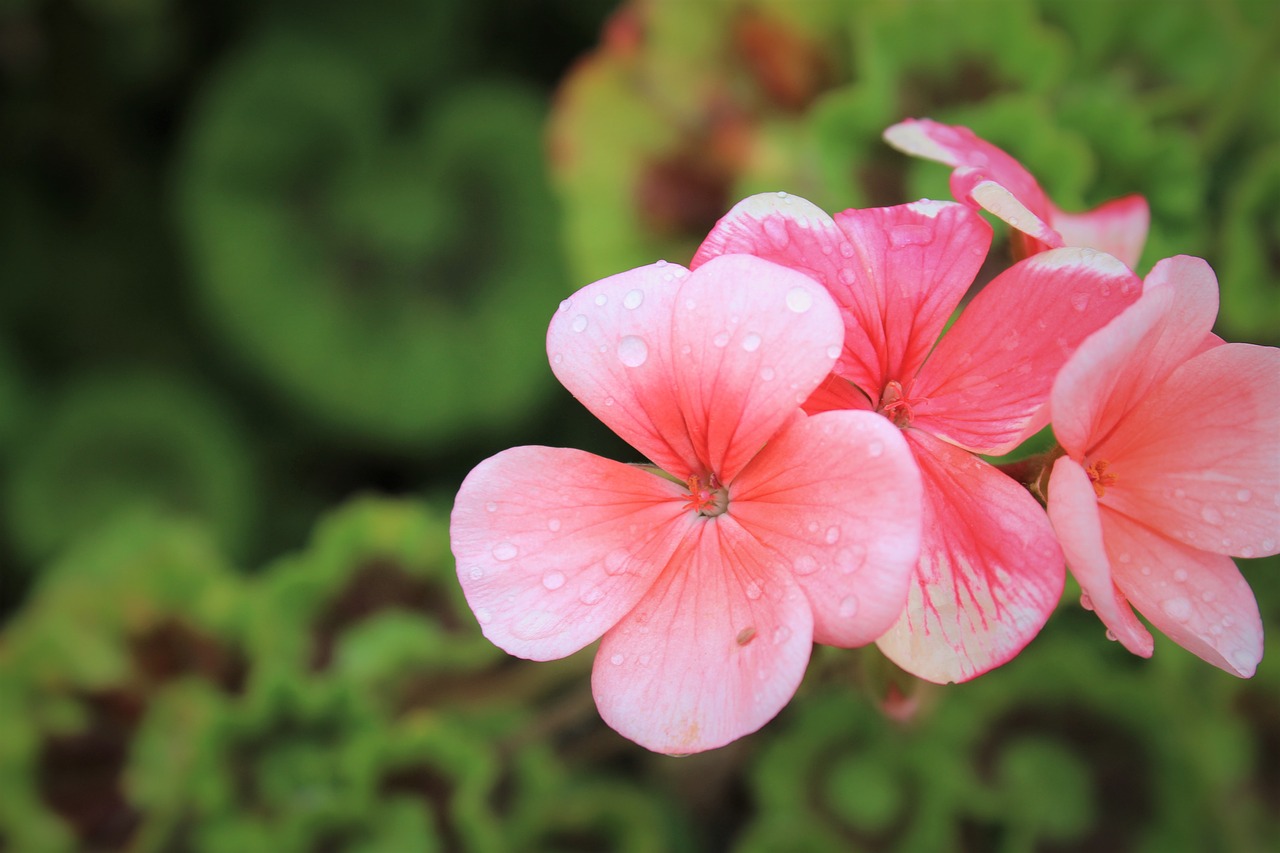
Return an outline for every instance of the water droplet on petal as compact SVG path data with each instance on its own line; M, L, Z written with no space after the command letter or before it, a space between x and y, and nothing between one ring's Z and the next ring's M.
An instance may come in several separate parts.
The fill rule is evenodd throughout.
M755 601L761 597L762 591L759 583L753 580L754 581L749 582L745 589L745 593L748 598Z
M494 546L492 550L492 554L494 558L500 561L508 561L515 558L518 553L518 549L516 545L508 541L505 541Z
M1186 582L1188 575L1186 570L1180 568L1175 571L1173 576L1175 581L1180 582Z
M595 305L602 307L606 305L608 301L607 295L603 293L596 295L594 301Z
M588 319L585 315L579 314L571 321L571 329L575 332L583 332L587 327L588 323Z
M611 656L610 661L614 666L620 665L624 662L625 658L622 654L616 653Z
M883 444L878 441L873 441L868 446L868 454L873 457L878 457L882 455L883 451Z
M639 307L643 303L644 297L644 292L639 289L633 289L624 296L623 304L626 309L633 310Z
M743 339L741 344L743 349L748 352L755 352L760 346L762 341L761 336L755 333L748 333Z
M1145 576L1150 576L1152 572L1152 568L1148 565L1143 565L1140 570L1141 574Z
M846 267L839 270L838 277L840 282L846 285L854 285L856 278L854 271L850 268Z
M1249 501L1251 497L1251 491L1247 489L1241 489L1236 492L1236 497L1239 502L1244 503Z
M1073 308L1078 312L1084 312L1088 306L1090 298L1089 294L1085 292L1076 292L1071 295L1070 302Z
M627 563L629 558L629 553L624 549L615 549L606 555L604 563L606 573L614 576L619 575L625 572Z
M473 566L468 573L471 580L479 580L483 577L484 573L482 568L478 566Z
M1110 629L1105 630L1105 636L1107 640L1114 642L1118 640L1117 635Z
M1204 505L1201 510L1201 516L1205 522L1216 525L1222 522L1222 515L1218 509L1210 505Z
M648 354L647 346L642 338L635 336L625 336L620 340L617 352L620 362L629 367L638 367L646 362Z
M555 632L559 624L559 618L553 613L541 610L535 610L523 616L512 625L511 633L519 639L530 641L546 638Z
M1216 593L1211 589L1207 589L1202 592L1201 597L1204 602L1210 603L1216 599Z
M1250 546L1243 546L1240 551L1240 556L1244 558L1253 558L1255 555L1255 549Z
M1087 592L1082 592L1080 599L1080 603L1082 608L1088 611L1093 611L1094 607L1093 603Z
M725 347L730 339L730 334L726 331L721 331L714 336L712 341L715 346L721 348Z
M850 595L842 599L838 606L838 615L842 618L851 618L858 612L859 603L856 596Z
M1276 546L1275 540L1268 538L1264 538L1261 544L1264 551L1271 552L1275 550Z
M808 289L801 287L795 287L788 292L786 296L786 304L789 309L796 313L803 313L807 311L812 307L813 301L813 295Z
M497 512L498 506L496 502L490 502L486 504L486 510L491 513Z
M484 624L488 624L492 619L492 613L486 608L477 608L474 612L479 623Z
M1253 670L1256 665L1256 661L1252 653L1244 649L1235 649L1229 656L1232 663L1238 670L1247 672Z
M1131 556L1128 552L1124 552L1119 555L1119 562L1128 564L1127 563L1131 562Z
M826 353L829 358L836 359L840 356L842 348L838 345L833 344L827 348Z
M760 370L760 376L763 381L771 381L776 376L774 369L766 366Z
M840 539L841 531L839 527L834 525L827 528L825 535L825 542L829 545L833 545Z
M604 594L602 590L598 587L592 586L581 592L579 599L584 605L593 605L599 602L603 598Z
M1185 622L1189 620L1192 614L1192 606L1190 601L1183 597L1179 596L1167 599L1161 603L1162 610L1171 618L1180 622Z
M855 250L851 243L845 242L840 245L840 252L843 257L850 258L854 256Z
M546 589L554 591L564 586L566 579L563 573L556 571L552 571L543 576L542 580L542 584Z
M563 361L563 355L560 353L554 353L552 360L553 364L560 365Z
M604 404L610 407L615 405L616 400L611 396L605 397Z
M551 518L548 522L548 529L552 532L558 532L561 528L562 525L560 519L556 518Z
M836 556L836 565L843 574L851 574L861 568L866 559L866 547L860 544L856 544L852 546L840 549Z
M809 555L803 555L795 559L793 565L793 569L796 574L801 575L810 575L817 571L819 567L817 560L813 557Z
M774 645L779 645L787 641L791 636L791 630L786 626L780 626L773 631L772 641Z

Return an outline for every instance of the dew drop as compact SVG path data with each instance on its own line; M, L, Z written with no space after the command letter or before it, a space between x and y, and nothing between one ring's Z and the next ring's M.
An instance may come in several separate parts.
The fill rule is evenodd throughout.
M639 307L643 303L644 297L644 292L639 289L633 289L626 294L623 299L623 304L626 309L633 310Z
M786 626L780 626L773 631L772 639L773 645L780 645L788 640L791 636L791 630Z
M759 583L753 580L745 587L745 593L748 598L755 601L761 597L762 591Z
M541 610L536 610L524 615L512 625L511 633L519 639L530 641L531 640L543 639L556 632L559 622L558 616L550 612Z
M1078 312L1083 312L1087 309L1090 299L1089 293L1083 292L1076 292L1071 295L1070 302L1073 308Z
M1240 556L1244 558L1253 558L1255 555L1255 549L1250 546L1243 546L1240 551Z
M635 336L624 336L619 342L617 353L620 361L628 367L638 367L646 362L648 354L647 346L642 338Z
M813 296L810 291L802 287L797 287L792 289L787 293L785 302L788 308L795 313L803 313L807 311L812 307L813 301Z
M878 457L882 455L883 451L883 444L877 440L868 444L868 454L873 457Z
M1118 641L1118 637L1111 629L1107 629L1105 632L1106 639L1113 642Z
M760 376L763 381L770 381L774 379L776 375L774 369L770 367L763 367L760 372Z
M1185 622L1189 620L1192 614L1192 606L1189 600L1181 596L1167 599L1161 603L1162 610L1171 618L1180 622Z
M838 274L838 278L844 285L852 285L856 282L856 277L854 272L851 268L845 267L840 269Z
M842 618L851 618L858 612L859 603L856 596L850 595L842 599L838 606L838 615Z
M1241 489L1236 492L1236 497L1239 502L1244 503L1249 501L1252 495L1250 490L1246 489Z
M1127 563L1131 562L1131 556L1128 552L1124 552L1119 555L1119 562L1128 564Z
M559 311L563 312L568 310L572 304L570 299L563 299L559 304Z
M1145 576L1150 576L1152 572L1152 568L1148 565L1143 565L1140 570L1141 574Z
M611 396L605 397L604 404L610 407L615 405L616 400Z
M597 603L603 598L604 592L598 587L589 587L580 594L579 599L582 603L589 606Z
M828 527L825 533L825 542L829 545L833 545L839 540L841 533L839 526L832 526Z
M655 266L660 268L667 266L668 262L664 259L661 259L655 262Z
M1267 552L1271 552L1275 550L1276 546L1275 540L1266 537L1261 543L1263 550Z
M741 344L743 349L748 352L755 352L760 346L762 341L761 336L755 333L748 333L743 339Z
M572 320L571 325L572 330L579 333L584 331L587 327L588 323L588 319L584 314L579 314Z
M816 559L809 555L802 555L795 560L793 564L793 570L798 575L810 575L817 571L819 567Z
M484 624L489 624L492 620L492 613L486 608L477 608L475 611L475 615L479 623Z
M851 574L861 568L866 558L866 548L858 543L853 546L840 549L836 556L836 565L843 574Z
M558 532L561 528L562 524L559 518L551 518L548 522L548 529L552 532Z
M1221 512L1216 508L1210 505L1204 505L1201 510L1201 516L1206 523L1213 524L1219 524L1223 521Z
M497 512L498 506L496 502L490 502L486 504L486 510L491 513Z
M1174 572L1173 576L1175 581L1181 583L1186 581L1188 576L1186 570L1182 569L1178 569Z
M1216 598L1216 593L1211 589L1207 589L1202 592L1201 597L1204 602L1209 603L1213 602Z
M1080 599L1080 603L1082 608L1088 611L1093 611L1094 607L1093 603L1087 592L1082 592Z
M611 664L617 666L622 664L625 659L623 655L619 653L616 653L611 656L610 660Z
M712 341L715 346L721 348L725 347L728 343L730 339L730 334L726 331L721 331L714 336Z
M604 307L608 302L608 298L606 294L601 293L594 298L594 302L596 306Z
M482 568L478 566L473 566L468 573L471 580L479 580L483 577L484 573Z
M492 554L494 558L500 561L508 561L516 557L518 553L518 549L516 545L508 541L504 541L494 546L492 550Z
M1230 654L1230 659L1233 664L1239 671L1246 672L1252 671L1256 667L1256 662L1252 654L1248 651L1244 649L1237 649Z
M606 555L604 563L606 573L613 576L619 575L625 572L629 554L625 549L615 549Z
M840 254L846 258L850 258L854 256L855 250L851 243L845 242L840 245Z
M557 365L563 363L563 355L560 353L554 353L552 360L553 364Z
M554 591L564 586L566 579L563 573L556 571L552 571L543 576L542 580L542 584L546 589Z

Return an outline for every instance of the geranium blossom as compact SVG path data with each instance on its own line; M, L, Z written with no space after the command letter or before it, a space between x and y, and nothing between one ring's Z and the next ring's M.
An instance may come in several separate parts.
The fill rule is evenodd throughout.
M808 202L791 196L759 195L741 202L718 224L694 257L693 268L725 254L749 252L810 274L825 285L840 305L846 326L845 347L829 381L806 403L806 410L860 409L877 411L903 430L924 481L924 529L920 560L902 616L877 644L896 663L918 676L938 682L967 680L1010 659L1038 632L1059 599L1065 574L1062 554L1043 509L1024 487L974 455L1007 453L1047 422L1047 397L1056 372L1079 343L1138 297L1141 282L1117 259L1088 249L1060 248L1020 262L985 286L941 339L942 330L984 261L992 230L978 214L961 204L928 201L888 208L846 211L833 218Z
M600 638L592 679L597 706L608 725L656 752L687 753L719 746L759 728L787 703L803 677L813 641L851 647L873 641L901 612L920 537L920 482L902 436L878 416L850 411L806 416L799 406L827 375L841 351L843 329L838 309L825 291L807 276L752 257L740 256L710 262L694 273L669 263L643 267L598 281L566 299L550 325L546 347L556 376L583 404L657 467L626 465L572 449L518 446L478 464L461 486L452 515L451 534L459 579L486 637L513 655L539 660L565 657Z
M954 168L950 184L955 198L986 210L1016 229L1011 235L1016 257L1025 257L1050 248L1069 246L1094 248L1116 256L1131 268L1137 265L1149 229L1150 210L1144 198L1136 194L1113 200L1082 214L1067 213L1054 205L1028 170L1006 152L984 140L965 127L942 124L929 119L908 119L885 130L884 139L907 154L941 162Z
M1280 553L1280 349L1242 344L1221 344L1209 334L1218 306L1217 282L1209 266L1200 259L1181 256L1160 262L1148 277L1142 299L1081 345L1055 381L1051 399L1055 433L1066 454L1055 462L1049 482L1048 510L1071 569L1108 631L1136 655L1152 654L1152 637L1129 608L1134 605L1157 629L1202 658L1238 676L1251 676L1262 655L1262 626L1255 598L1230 556L1257 557Z

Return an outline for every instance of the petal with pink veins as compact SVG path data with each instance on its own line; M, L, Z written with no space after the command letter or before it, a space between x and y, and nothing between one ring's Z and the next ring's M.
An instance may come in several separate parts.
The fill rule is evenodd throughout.
M709 260L693 272L678 294L672 333L673 371L679 415L703 468L727 484L789 419L828 375L841 349L844 332L838 309L823 287L807 275L749 255L727 255Z
M782 570L791 571L813 608L815 642L852 648L869 643L889 628L901 613L909 580L919 552L921 497L920 475L902 433L884 418L869 412L833 411L800 420L773 438L732 484L728 511Z
M808 602L787 571L774 565L773 556L728 513L718 517L699 519L653 587L632 611L604 636L594 663L592 686L601 717L619 733L649 749L670 754L688 754L718 747L761 728L789 701L801 681L812 649L812 619Z
M1060 597L1064 581L1063 556L1044 511L1026 489L979 458L913 428L905 432L921 471L924 490L923 531L920 560L909 588L907 607L897 622L876 644L897 665L917 676L938 683L966 681L1010 660L1039 632Z
M562 658L593 642L635 606L660 574L695 515L682 509L684 487L644 469L604 459L582 451L542 447L516 447L481 462L462 483L451 516L451 539L461 586L486 638L507 652L527 659L544 660Z
M547 338L547 350L553 371L562 384L594 415L661 469L683 479L701 467L675 400L670 329L677 294L688 271L678 265L659 263L614 275L584 287L563 302L551 320Z
M1194 353L1203 349L1217 311L1218 297L1216 278L1202 259L1180 256L1159 262L1145 280L1143 297L1083 343L1061 369L1050 395L1055 434L1062 446L1077 458L1091 453L1148 393Z
M1256 558L1280 553L1280 381L1280 349L1246 344L1223 344L1189 359L1151 392L1091 451L1090 458L1108 460L1107 473L1115 478L1100 503L1178 541L1211 553Z
M1045 252L1013 265L981 290L939 342L908 391L913 402L914 425L973 451L996 455L1010 451L1048 422L1047 400L1057 372L1081 343L1137 299L1142 288L1136 276L1115 258L1089 249L1065 248Z
M1149 231L1150 213L1148 202L1141 195L1132 195L1112 200L1084 213L1068 213L1055 208L1050 217L1050 225L1061 235L1064 245L1094 248L1115 256L1131 268L1137 267Z
M804 411L810 414L836 410L874 410L870 400L857 386L840 376L832 373L803 404Z
M1153 650L1153 638L1137 618L1113 579L1112 565L1104 535L1100 509L1090 480L1084 469L1070 457L1061 457L1055 462L1050 478L1047 511L1071 572L1081 587L1092 608L1113 636L1132 653L1149 658Z
M1102 514L1103 533L1114 570L1116 585L1130 601L1158 630L1197 656L1227 671L1245 678L1252 676L1263 654L1263 627L1255 597L1231 558L1199 550L1173 541L1104 507Z
M841 248L846 239L829 214L805 199L784 193L760 193L740 201L716 224L695 253L689 268L696 269L713 258L729 254L748 254L802 271L821 281L835 280L841 260L850 250Z

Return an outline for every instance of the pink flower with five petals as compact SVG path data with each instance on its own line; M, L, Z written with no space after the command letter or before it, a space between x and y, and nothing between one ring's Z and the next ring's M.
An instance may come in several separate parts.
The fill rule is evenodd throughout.
M908 119L885 130L884 140L905 153L940 162L952 167L951 186L955 198L986 210L1017 230L1010 233L1016 258L1024 258L1050 248L1066 246L1093 248L1113 255L1132 268L1137 265L1148 233L1150 214L1146 200L1137 194L1115 199L1083 214L1068 213L1056 207L1023 165L1001 149L978 137L967 127L942 124L929 119Z
M1239 676L1251 677L1262 655L1263 630L1255 598L1230 556L1257 557L1280 553L1280 349L1243 344L1224 344L1209 333L1219 307L1216 277L1203 259L1180 256L1159 262L1148 277L1139 301L1083 343L1055 380L1051 400L1055 433L1066 454L1055 461L1049 481L1048 510L1072 572L1110 633L1129 650L1144 657L1152 655L1153 639L1129 607L1136 607L1156 628L1201 658Z
M898 617L919 546L921 483L902 436L881 418L853 410L807 416L799 406L825 378L840 353L843 330L838 309L825 291L808 276L750 256L718 258L694 272L663 263L615 275L585 287L563 303L550 325L547 344L554 373L582 403L657 467L627 465L568 448L516 447L482 462L464 479L452 513L451 536L461 586L487 638L511 654L540 661L564 657L599 639L591 683L600 714L618 732L655 752L690 753L722 745L762 727L789 701L803 676L813 641L847 647L870 643Z
M1047 423L1047 398L1055 374L1078 344L1138 297L1141 282L1116 258L1087 249L1062 248L1020 262L986 285L943 336L943 329L983 262L993 233L985 221L965 205L927 201L882 209L850 210L832 217L802 198L769 194L745 199L720 221L694 257L694 270L725 254L748 253L803 271L822 282L840 305L846 326L845 346L831 377L804 407L811 412L850 409L875 410L903 430L924 483L924 527L920 559L902 616L877 643L885 654L910 673L935 682L968 680L1012 658L1037 634L1060 597L1065 575L1063 556L1043 508L1024 487L974 454L1005 454Z

